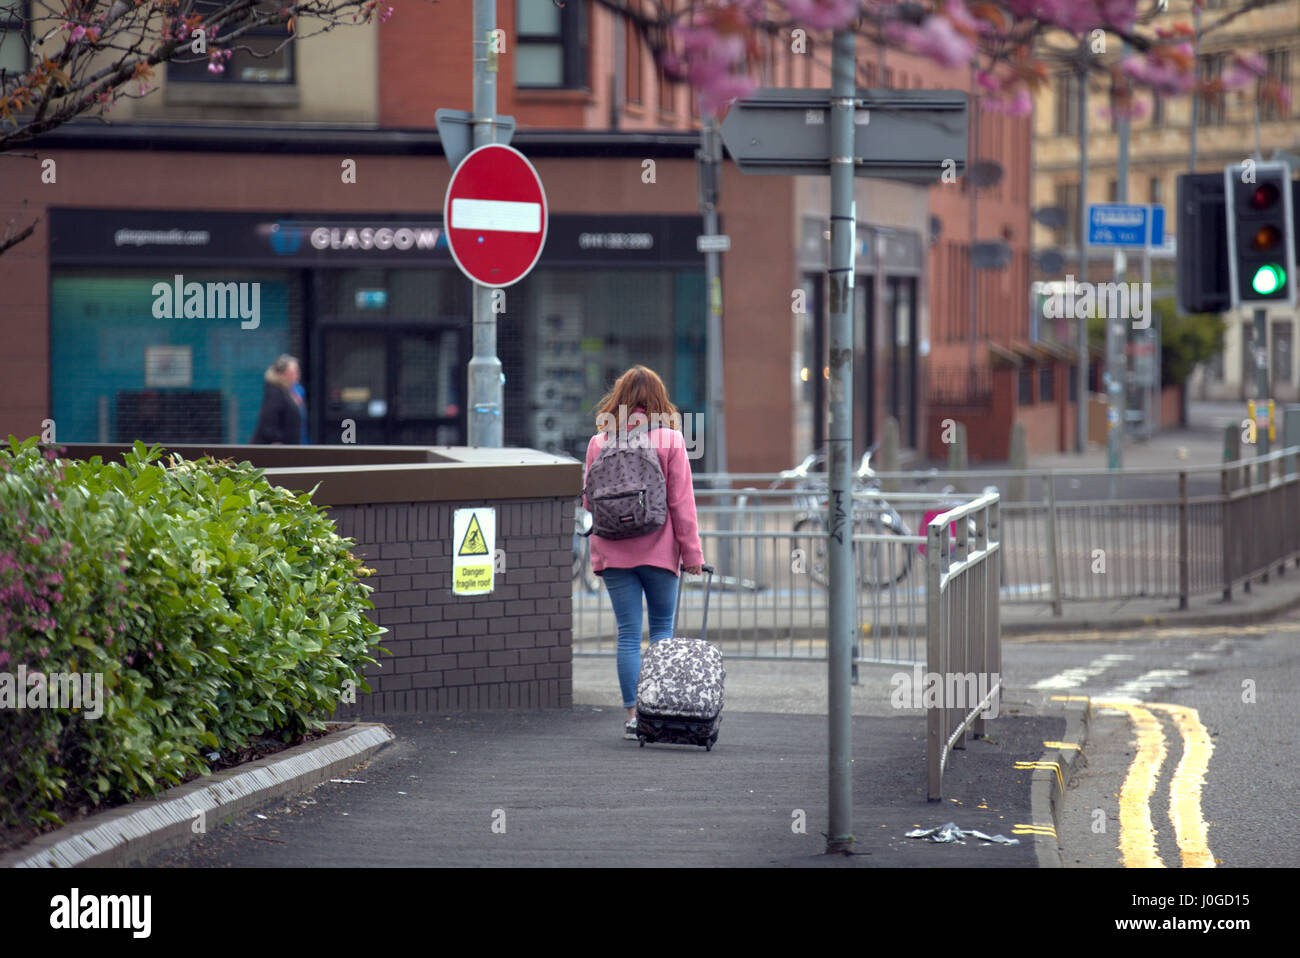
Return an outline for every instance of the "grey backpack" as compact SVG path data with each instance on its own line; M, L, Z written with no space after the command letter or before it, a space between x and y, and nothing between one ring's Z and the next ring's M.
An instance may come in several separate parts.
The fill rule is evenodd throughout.
M626 539L652 533L664 525L668 515L666 481L657 452L650 440L648 429L637 429L626 433L623 438L610 436L588 469L584 491L590 505L593 521L591 533L606 539Z

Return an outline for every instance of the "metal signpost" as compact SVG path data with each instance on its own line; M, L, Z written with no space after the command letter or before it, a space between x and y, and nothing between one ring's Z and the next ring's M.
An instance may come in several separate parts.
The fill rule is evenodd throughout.
M831 258L828 272L830 336L828 501L829 555L828 675L829 805L827 852L846 852L852 849L852 764L850 703L855 632L855 582L852 511L853 355L852 313L854 289L856 223L854 176L879 177L925 183L966 171L968 95L962 91L855 90L855 36L844 29L833 36L831 90L766 88L736 101L721 126L722 139L743 173L790 175L828 174L831 181Z
M475 149L490 145L507 143L515 126L514 119L496 114L496 78L502 34L496 29L496 0L473 0L472 23L473 113L443 109L436 110L435 117L444 151L454 175L468 155ZM468 367L468 388L467 441L470 446L499 447L503 445L503 395L504 377L496 348L496 317L492 308L493 286L476 281L473 288L472 315L473 354ZM445 217L444 225L450 239L453 224Z
M1087 241L1090 246L1115 248L1115 282L1123 282L1126 271L1124 248L1140 248L1143 254L1142 277L1143 289L1149 289L1151 248L1155 245L1163 245L1165 214L1164 206L1121 203L1089 204ZM1122 468L1122 448L1127 419L1124 368L1129 328L1118 317L1106 316L1107 371L1106 380L1109 403L1107 436L1108 468L1114 470ZM1151 339L1151 317L1147 315L1145 326L1133 325L1132 329L1143 330L1145 339ZM1145 417L1148 436L1151 432L1148 412ZM1111 488L1112 497L1118 492L1113 478ZM1104 300L1099 295L1095 301L1099 304Z

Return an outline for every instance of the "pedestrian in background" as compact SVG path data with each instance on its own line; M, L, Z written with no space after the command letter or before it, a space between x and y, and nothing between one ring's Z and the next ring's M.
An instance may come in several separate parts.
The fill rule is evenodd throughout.
M636 740L636 693L641 663L643 595L648 614L651 644L671 636L680 567L698 575L703 564L692 478L678 411L670 401L661 378L651 369L638 365L626 371L599 404L596 419L597 432L588 443L584 476L584 507L595 513L587 492L587 477L602 449L620 433L643 425L662 426L647 433L661 467L667 501L667 518L656 530L629 538L606 538L593 531L590 541L592 571L604 580L617 621L617 669L623 704L627 712L623 738Z
M256 428L251 440L252 444L297 444L301 436L302 416L292 390L300 377L299 364L295 357L283 353L265 372L263 400Z
M291 389L300 417L301 422L299 444L305 445L309 444L308 426L307 422L305 389L300 382L294 382Z

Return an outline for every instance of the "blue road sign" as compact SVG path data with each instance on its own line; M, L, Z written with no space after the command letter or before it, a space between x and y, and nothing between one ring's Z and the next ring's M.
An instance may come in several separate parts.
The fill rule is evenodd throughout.
M1088 208L1089 218L1088 241L1090 245L1103 246L1144 247L1148 243L1147 230L1150 224L1149 242L1153 246L1164 246L1164 206L1110 203L1106 204L1090 204Z

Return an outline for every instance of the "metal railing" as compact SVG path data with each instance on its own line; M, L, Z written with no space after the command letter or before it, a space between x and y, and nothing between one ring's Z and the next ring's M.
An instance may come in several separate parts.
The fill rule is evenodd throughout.
M827 534L823 515L809 504L802 491L786 489L754 489L725 492L701 489L696 492L701 541L708 561L716 567L709 617L711 639L721 645L725 654L756 658L825 659L828 615L825 563ZM924 661L925 592L923 519L973 495L855 492L855 559L858 576L855 661L910 664ZM573 601L573 637L575 654L613 654L616 650L617 626L607 597L578 585ZM702 603L700 580L683 576L682 622L695 622ZM886 527L881 502L886 500L906 530ZM730 497L731 503L718 504L718 499Z
M989 493L932 519L927 526L926 580L927 668L927 695L922 696L927 716L927 773L929 798L942 798L942 777L952 750L964 748L966 732L983 736L985 720L995 718L1001 691L999 590L1001 553L998 493ZM955 537L955 550L948 546Z
M1246 589L1300 557L1300 476L1297 472L1297 446L1218 465L1166 469L974 470L938 473L943 481L994 483L999 487L1002 530L1001 601L1008 603L1047 603L1059 617L1066 602L1171 599L1185 610L1191 597L1219 593L1229 600L1235 588ZM932 472L877 473L878 478L906 489L936 480ZM1085 498L1074 488L1103 477L1114 482L1115 496ZM916 530L920 525L918 515L903 508L909 493L885 494ZM772 479L767 475L727 476L736 485ZM711 497L740 494L709 488L696 493ZM698 476L701 485L722 477Z

